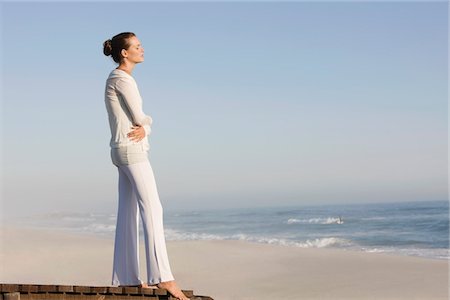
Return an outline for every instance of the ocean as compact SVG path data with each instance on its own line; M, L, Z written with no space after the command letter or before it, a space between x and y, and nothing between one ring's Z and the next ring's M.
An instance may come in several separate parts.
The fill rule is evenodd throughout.
M172 211L164 210L164 224L166 240L243 240L252 242L304 248L335 248L370 252L391 253L395 254L449 260L449 201L424 201L422 202L409 202L366 204L328 205L225 209L217 210L186 210ZM106 214L93 213L56 212L31 216L21 219L16 219L21 225L93 234L102 237L114 239L116 215L112 213ZM143 237L142 224L140 224L141 240Z

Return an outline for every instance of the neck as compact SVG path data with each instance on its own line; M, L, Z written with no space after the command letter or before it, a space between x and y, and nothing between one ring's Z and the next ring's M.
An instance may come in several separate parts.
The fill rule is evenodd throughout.
M135 64L127 63L123 63L119 65L116 69L118 69L122 70L126 72L130 75L131 75L134 68Z

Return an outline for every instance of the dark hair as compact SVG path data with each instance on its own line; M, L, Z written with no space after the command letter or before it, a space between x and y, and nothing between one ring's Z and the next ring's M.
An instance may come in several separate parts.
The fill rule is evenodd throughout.
M110 56L110 54L115 62L120 64L122 62L123 58L121 54L121 50L123 49L127 50L130 47L129 38L136 36L133 32L123 32L116 35L111 39L106 40L103 44L103 52L106 56Z

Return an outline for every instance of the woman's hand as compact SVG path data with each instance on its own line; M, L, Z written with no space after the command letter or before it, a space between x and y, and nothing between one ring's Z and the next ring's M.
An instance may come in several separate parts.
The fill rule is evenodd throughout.
M133 141L138 142L144 138L145 136L145 128L139 125L135 125L131 127L133 130L127 134L128 138L129 138Z

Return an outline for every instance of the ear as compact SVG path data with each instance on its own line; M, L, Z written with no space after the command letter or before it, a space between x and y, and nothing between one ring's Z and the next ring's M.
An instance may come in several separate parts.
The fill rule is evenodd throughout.
M127 57L124 55L128 53L127 52L125 49L122 49L121 52L122 57Z

